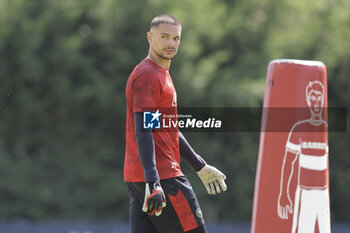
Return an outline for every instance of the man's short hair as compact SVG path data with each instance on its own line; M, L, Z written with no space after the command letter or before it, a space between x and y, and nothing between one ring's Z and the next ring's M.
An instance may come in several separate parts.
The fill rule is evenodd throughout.
M158 25L163 24L180 25L181 27L181 24L178 19L175 18L175 17L168 14L164 14L157 16L152 20L150 26L150 30L153 27L160 26Z
M310 81L306 88L306 96L310 96L311 92L312 91L316 91L321 93L324 94L324 88L321 82L319 81L312 81L311 83Z

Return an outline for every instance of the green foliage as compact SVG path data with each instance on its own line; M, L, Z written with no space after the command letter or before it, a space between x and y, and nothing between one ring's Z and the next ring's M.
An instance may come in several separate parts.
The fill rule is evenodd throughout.
M350 16L348 12L350 1L340 0L305 1L299 0L209 0L197 1L191 0L165 1L157 0L137 1L115 0L94 1L46 0L27 1L21 0L0 0L0 198L1 202L0 219L24 218L37 220L50 219L128 219L128 200L127 189L123 181L123 166L125 142L125 102L124 91L127 77L137 63L146 56L148 48L145 34L153 17L162 13L174 14L182 23L183 31L179 53L172 63L171 73L177 88L179 107L186 107L245 107L261 106L264 93L266 69L269 61L273 59L286 58L321 60L327 65L329 84L329 106L349 106L349 74L350 50L348 45ZM228 191L219 197L209 197L195 173L184 163L183 167L197 192L206 220L250 220L259 140L259 133L239 133L205 134L191 133L185 135L199 154L227 174ZM349 150L349 133L339 134L330 134L332 211L334 220L349 220L347 212L350 204L347 198L350 181L348 177L350 161L345 152Z

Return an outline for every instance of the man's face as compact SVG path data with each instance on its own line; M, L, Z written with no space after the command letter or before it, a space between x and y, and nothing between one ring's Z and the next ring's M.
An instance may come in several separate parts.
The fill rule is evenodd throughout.
M161 24L157 26L152 28L150 32L147 34L149 43L150 45L151 52L158 56L158 57L169 60L173 58L176 54L180 43L181 31L181 25L163 24Z
M309 105L310 109L314 114L318 114L322 111L323 105L323 93L321 92L312 90L310 93L309 98L308 96L309 101Z

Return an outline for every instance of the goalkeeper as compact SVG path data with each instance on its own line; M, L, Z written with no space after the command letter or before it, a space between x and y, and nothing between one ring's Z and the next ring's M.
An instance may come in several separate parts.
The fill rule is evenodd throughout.
M126 124L126 147L124 167L124 179L127 184L130 198L130 224L132 233L178 233L182 232L201 233L207 232L202 214L197 199L189 182L182 172L180 166L180 156L186 160L197 173L204 184L209 194L216 194L226 190L225 175L215 168L207 164L202 157L195 153L178 128L173 130L157 129L143 129L143 116L145 108L151 109L152 121L158 121L161 114L158 109L165 108L176 115L177 111L177 95L169 71L171 60L176 54L180 43L181 31L181 25L177 19L169 15L159 15L152 20L150 30L147 34L149 45L149 52L147 57L139 64L135 68L128 78L126 89L127 115Z

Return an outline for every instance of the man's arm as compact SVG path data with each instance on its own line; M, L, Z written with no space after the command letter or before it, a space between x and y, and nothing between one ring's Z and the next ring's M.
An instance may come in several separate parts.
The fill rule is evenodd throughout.
M142 120L143 114L142 112L134 113L135 132L135 136L140 159L142 166L144 170L144 175L146 184L145 189L145 196L142 210L152 215L155 213L157 217L161 214L162 208L166 206L166 200L165 195L161 187L160 182L159 176L158 172L156 168L155 149L154 141L152 131L151 129L143 129L143 118Z
M135 132L135 136L139 155L144 171L145 182L159 182L159 176L158 172L156 168L155 151L154 139L153 138L152 129L143 129L143 112L134 113Z
M292 179L294 167L294 164L297 158L297 152L289 150L290 149L286 148L285 155L282 166L281 173L280 187L280 191L278 199L278 209L277 207L278 216L282 219L288 219L288 214L291 214L293 211L293 206L292 201L290 197L290 191L289 191L291 179Z
M183 134L179 131L179 141L180 155L190 164L193 169L197 172L200 170L207 164L201 156L196 153L185 138Z
M214 167L207 164L203 158L194 151L185 138L179 130L179 140L180 154L192 167L197 173L207 190L208 194L214 194L219 193L222 191L226 191L227 187L224 181L227 178L224 174Z

